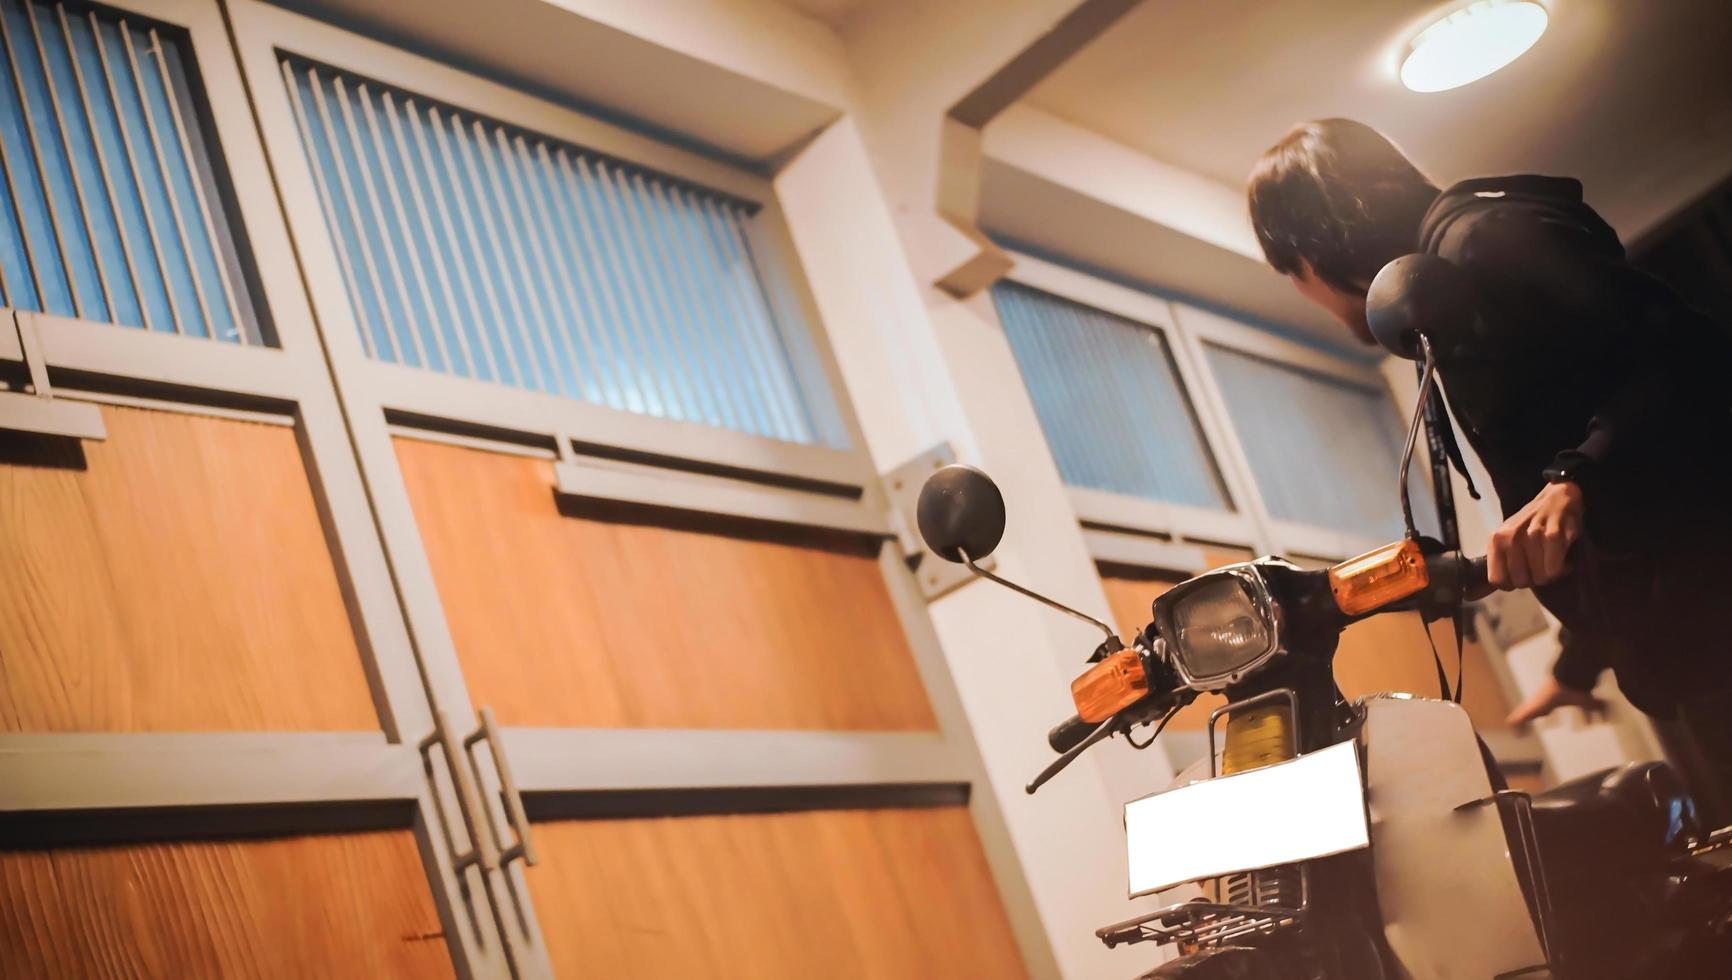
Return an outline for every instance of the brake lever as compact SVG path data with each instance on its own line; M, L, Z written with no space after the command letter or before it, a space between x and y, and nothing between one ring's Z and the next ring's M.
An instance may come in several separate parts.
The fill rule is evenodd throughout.
M1088 736L1057 758L1024 787L1027 794L1032 795L1043 785L1059 773L1091 746L1112 735L1123 714L1131 709L1127 709L1102 721Z
M1032 795L1043 785L1059 773L1091 746L1122 731L1128 734L1134 725L1152 723L1156 712L1149 711L1150 702L1146 699L1125 708L1102 722L1081 741L1061 755L1025 786L1025 792ZM1196 699L1198 692L1179 689L1169 694L1172 699L1159 712L1161 720L1152 737L1158 737L1169 720L1181 709Z

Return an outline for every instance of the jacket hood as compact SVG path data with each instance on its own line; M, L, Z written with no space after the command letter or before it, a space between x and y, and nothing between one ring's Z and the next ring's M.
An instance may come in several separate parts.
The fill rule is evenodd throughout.
M1597 236L1603 236L1607 245L1621 253L1622 249L1615 232L1584 202L1581 182L1573 178L1532 175L1514 175L1463 180L1444 190L1428 210L1421 223L1418 246L1421 251L1437 254L1449 229L1464 217L1495 208L1501 204L1521 204L1530 209L1552 212L1554 218L1591 230Z

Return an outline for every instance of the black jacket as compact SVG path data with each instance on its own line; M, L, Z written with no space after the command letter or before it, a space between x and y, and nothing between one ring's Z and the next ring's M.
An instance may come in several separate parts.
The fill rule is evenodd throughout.
M1566 579L1535 591L1566 628L1555 675L1569 686L1588 689L1601 669L1611 666L1630 701L1651 714L1666 716L1693 691L1732 688L1732 645L1725 620L1732 575L1718 565L1732 558L1732 336L1685 304L1669 287L1630 265L1614 231L1583 201L1580 182L1563 178L1516 176L1465 181L1443 192L1422 223L1419 248L1453 261L1469 273L1484 326L1479 339L1439 361L1449 407L1462 433L1486 466L1506 517L1527 504L1544 486L1543 469L1559 463L1582 472L1586 528Z

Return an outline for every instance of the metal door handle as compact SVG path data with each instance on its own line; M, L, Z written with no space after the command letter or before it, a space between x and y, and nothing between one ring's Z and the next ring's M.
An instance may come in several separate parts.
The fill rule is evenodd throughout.
M500 867L494 835L479 833L473 813L481 808L470 766L460 761L468 754L459 749L443 711L435 711L434 716L434 730L419 743L419 749L425 756L436 743L442 750L458 796L458 805L471 846L460 853L452 843L450 856L454 871L460 875L470 864L478 865L486 872ZM491 826L491 811L487 818Z
M483 740L487 741L501 786L500 794L509 824L516 838L508 847L502 839L498 839L500 867L507 866L513 860L522 858L526 866L534 866L538 860L520 794L515 783L499 733L492 709L484 706L479 711L482 726L466 737L463 744L470 766L477 766L472 751L474 743ZM501 836L491 808L484 807L489 826L497 839ZM480 779L481 775L477 767L476 778Z

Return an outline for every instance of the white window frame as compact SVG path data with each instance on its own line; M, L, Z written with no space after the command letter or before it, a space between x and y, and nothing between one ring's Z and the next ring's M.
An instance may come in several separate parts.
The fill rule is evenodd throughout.
M817 308L803 279L771 180L413 53L256 0L235 3L236 47L254 87L253 97L319 317L333 358L351 363L386 409L421 417L454 420L556 439L563 433L582 433L586 442L673 459L791 477L845 487L865 487L876 475L861 449L865 438L846 402L846 387L822 332ZM779 331L807 328L789 347L810 349L817 364L793 364L802 392L813 371L820 372L841 413L850 449L794 443L694 422L649 416L556 395L366 358L359 325L344 284L341 261L325 220L277 59L279 51L361 76L512 126L535 132L750 202L761 209L747 226L754 251L779 268L765 274L786 277L802 323L776 321Z
M1244 509L1245 491L1222 457L1221 448L1229 435L1197 405L1199 370L1181 339L1171 306L1163 299L1025 254L1013 253L1015 264L1005 279L1136 323L1163 337L1195 416L1231 509L1216 510L1066 484L1066 490L1079 519L1086 524L1121 528L1164 537L1249 546L1259 538L1254 517Z
M1197 361L1204 366L1202 394L1230 431L1234 429L1224 396L1214 372L1208 368L1207 346L1211 345L1266 360L1280 366L1319 375L1382 393L1389 401L1390 411L1400 413L1395 398L1376 363L1330 354L1213 312L1183 303L1173 303L1175 314ZM1388 543L1377 538L1314 525L1277 519L1270 513L1266 502L1258 489L1245 450L1235 431L1230 450L1245 479L1252 505L1266 526L1270 553L1336 560L1356 555ZM1395 494L1396 473L1389 473L1389 493Z
M1335 560L1367 551L1386 542L1340 530L1273 518L1256 484L1245 448L1232 422L1221 388L1209 364L1207 347L1211 345L1385 393L1394 412L1401 411L1377 363L1336 355L1284 338L1222 314L1125 286L1029 254L1012 252L1015 264L1005 279L1138 323L1164 336L1179 377L1234 510L1220 511L1071 486L1066 490L1097 560L1147 565L1181 571L1201 571L1203 551L1188 544L1218 544L1272 554ZM1128 561L1133 556L1147 554L1148 561ZM1133 534L1152 540L1137 545ZM1195 567L1176 567L1193 560Z

